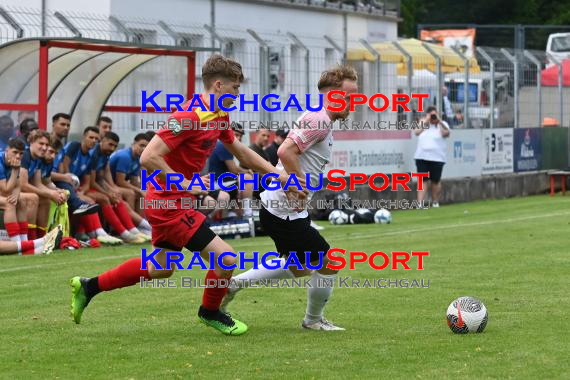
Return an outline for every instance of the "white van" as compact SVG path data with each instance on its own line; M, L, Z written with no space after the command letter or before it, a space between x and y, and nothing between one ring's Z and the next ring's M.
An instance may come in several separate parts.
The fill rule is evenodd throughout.
M512 90L509 85L509 73L499 72L495 72L495 99L494 110L491 110L490 104L491 72L470 73L469 78L468 100L469 104L469 119L471 128L489 128L492 115L494 116L494 128L507 127L512 127L514 123L514 100ZM463 110L464 100L464 82L465 78L463 73L453 73L445 76L445 84L448 89L448 97L454 109L458 108Z
M555 58L560 61L567 59L570 59L570 33L557 33L549 35L546 50L546 52L551 54ZM549 66L555 63L551 62L549 58Z

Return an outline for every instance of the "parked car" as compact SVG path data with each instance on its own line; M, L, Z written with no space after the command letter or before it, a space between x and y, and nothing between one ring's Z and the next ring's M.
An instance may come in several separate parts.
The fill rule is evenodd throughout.
M570 33L557 33L549 35L547 43L546 52L551 54L555 58L560 61L562 61L566 59L570 59ZM549 60L549 61L549 65L555 64Z
M469 83L468 94L469 110L468 110L470 126L473 128L490 128L491 117L494 117L494 127L512 127L514 123L514 100L512 86L509 81L510 77L509 73L499 72L495 72L494 80L495 82L495 100L494 109L491 110L490 100L491 76L491 72L482 72L469 75ZM448 97L454 109L459 108L463 110L464 100L464 85L465 79L463 73L452 73L445 76L445 84L448 89Z

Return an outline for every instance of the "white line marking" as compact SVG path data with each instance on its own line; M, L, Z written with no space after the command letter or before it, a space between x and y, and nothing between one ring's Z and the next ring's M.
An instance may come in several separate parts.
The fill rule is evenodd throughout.
M527 216L523 217L486 221L476 222L462 224L446 225L433 226L428 228L408 229L383 233L366 234L350 233L342 237L355 238L366 238L370 237L379 238L386 236L390 236L414 233L417 232L425 232L444 229L448 229L478 226L483 226L521 221L538 219L570 215L570 211L564 212ZM57 263L50 263L9 268L7 269L0 269L0 273L6 273L20 271L24 270L39 269L50 267L60 266L72 264L77 264L74 260L73 262ZM126 258L136 257L136 255L130 254L123 254L125 255L107 256L90 259L84 259L80 263L96 262Z
M407 234L418 232L424 232L445 229L451 229L465 227L481 226L498 224L545 218L570 215L570 211L566 212L556 213L529 216L523 217L487 221L475 222L462 224L446 225L442 225L425 228L411 229L395 231L383 233L366 234L352 233L346 234L346 237L353 238L362 238L373 237L380 238L384 236Z

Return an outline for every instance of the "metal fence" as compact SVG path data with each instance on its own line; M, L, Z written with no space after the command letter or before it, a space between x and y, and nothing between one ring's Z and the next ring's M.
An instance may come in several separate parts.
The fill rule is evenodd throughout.
M554 119L553 123L563 126L570 126L570 88L561 86L542 86L541 75L549 63L549 58L541 51L503 49L478 47L475 56L479 70L474 70L467 64L449 72L439 69L446 61L427 46L428 55L417 56L395 42L390 55L401 57L401 63L388 62L365 40L354 41L348 40L347 49L365 49L377 59L350 61L359 71L359 87L364 94L430 93L428 104L434 104L444 113L453 128L540 127L546 118ZM0 8L0 44L19 38L42 36L53 37L82 37L145 44L174 45L196 47L218 47L223 54L237 59L242 64L246 79L241 88L244 94L260 94L273 93L285 98L292 94L310 94L315 101L318 93L316 85L321 72L326 68L343 61L347 53L343 49L343 36L333 35L308 36L297 35L290 31L243 30L230 27L189 24L180 25L163 20L148 20L69 12L48 12L44 17L39 10ZM141 90L163 90L163 92L184 94L186 90L186 66L182 59L164 57L153 60L131 74L115 90L109 101L109 105L139 105ZM391 122L400 121L412 122L421 117L417 103L412 103L411 112L406 112L401 108L380 113L361 107L354 116L355 120L372 122L382 120ZM141 114L111 113L115 128L125 140L140 131ZM291 122L299 116L300 112L252 112L239 112L239 118L245 120ZM209 53L197 52L196 91L202 91L201 68ZM145 122L158 121L165 117L160 114L144 114ZM467 58L456 52L461 62L468 62ZM300 96L301 106L306 107L305 97ZM159 99L159 104L165 104L164 99ZM74 126L79 130L85 126Z

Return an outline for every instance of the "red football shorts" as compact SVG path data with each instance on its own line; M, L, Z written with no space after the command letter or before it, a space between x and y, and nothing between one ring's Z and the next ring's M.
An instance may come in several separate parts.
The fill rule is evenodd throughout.
M194 235L206 218L204 214L191 208L186 209L182 209L180 199L175 200L176 209L170 209L154 207L145 208L145 214L148 221L152 227L152 242L153 246L161 248L172 249L179 251L185 246ZM145 203L153 200L168 199L168 197L162 197L157 193L148 192L145 198Z

